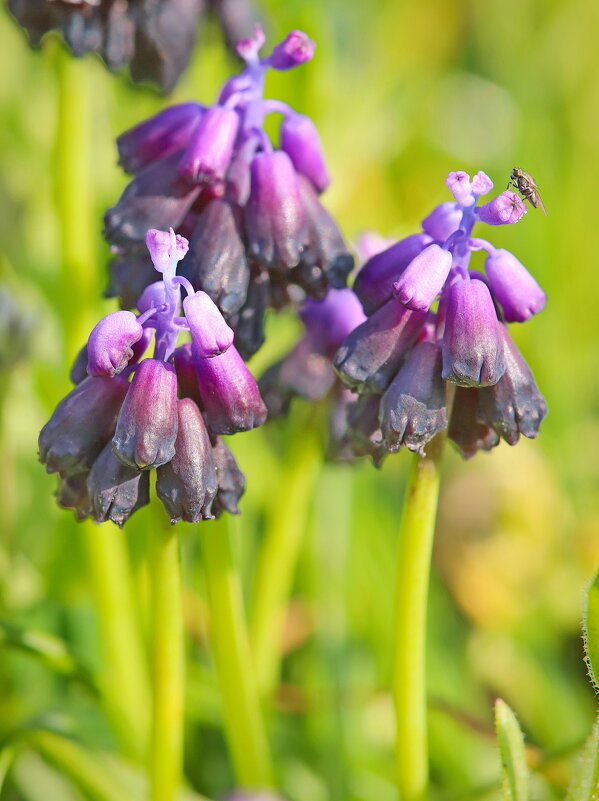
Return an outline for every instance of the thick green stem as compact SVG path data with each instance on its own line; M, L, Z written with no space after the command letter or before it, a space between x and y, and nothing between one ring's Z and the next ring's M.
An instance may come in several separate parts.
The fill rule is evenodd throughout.
M239 573L235 562L232 535L227 519L223 517L219 521L200 524L206 573L208 602L211 619L210 636L221 691L225 731L237 780L240 785L249 789L260 789L272 786L272 765L251 656L244 611Z
M440 483L439 465L444 438L440 435L428 445L426 457L415 456L403 509L398 546L394 642L393 689L396 717L396 769L401 801L425 801L428 793L428 764L426 674L426 646L427 606L431 558Z
M153 636L152 648L153 704L149 768L151 801L175 801L178 795L182 777L184 689L184 643L179 545L176 529L170 526L154 531L151 558L151 620Z
M287 602L290 594L301 544L306 530L311 498L322 460L321 448L313 423L297 432L280 475L279 490L273 493L273 501L268 518L264 543L261 550L254 585L254 596L251 610L250 635L257 680L262 697L266 698L270 696L277 681L280 667L283 622Z
M99 527L90 521L84 521L81 525L87 552L89 569L94 587L96 610L99 618L103 661L103 669L99 678L102 695L116 735L125 754L144 761L147 752L150 700L148 669L133 592L128 552L124 533L110 524Z

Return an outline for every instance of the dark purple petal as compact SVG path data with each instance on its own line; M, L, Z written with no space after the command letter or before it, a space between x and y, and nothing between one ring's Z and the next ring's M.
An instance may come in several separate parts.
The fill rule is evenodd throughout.
M289 156L296 170L308 178L319 193L323 192L329 184L330 180L319 135L315 125L308 116L294 113L285 117L282 123L280 131L281 137L281 147Z
M441 350L435 343L423 341L417 344L411 351L406 361L382 397L380 407L380 420L385 447L391 451L398 451L402 445L407 445L408 449L424 455L426 445L433 437L447 426L445 391L445 384L441 377Z
M87 348L88 358L87 371L90 375L112 377L121 372L133 357L132 345L142 338L144 332L135 315L129 311L116 311L107 315L98 322L89 336Z
M149 165L143 170L129 183L116 205L109 209L105 215L105 236L110 243L125 245L132 242L144 242L148 229L177 229L200 191L200 187L190 185L177 171L177 166L181 156L181 151L176 151Z
M501 306L503 311L504 317L507 322L522 322L527 320L535 314L543 310L546 302L546 294L532 276L513 254L503 249L496 249L487 257L485 263L485 269L492 293Z
M233 454L220 437L216 437L213 449L213 455L218 485L218 490L212 506L212 513L219 518L224 510L232 514L239 514L238 503L245 490L245 477L239 468Z
M396 296L408 309L426 311L440 292L447 279L452 263L452 256L450 252L436 244L430 244L409 263L393 285Z
M115 0L107 10L105 24L104 41L102 49L102 54L109 68L116 69L130 62L134 54L135 48L135 23L131 13L131 9L128 3Z
M97 523L105 522L109 520L121 527L136 510L149 503L149 474L124 464L114 455L111 441L104 448L94 463L87 480L87 488L91 506L91 514Z
M138 172L152 162L186 146L193 130L197 124L204 110L202 106L194 101L171 106L159 112L148 119L123 133L116 140L119 156L119 163L126 172L133 173Z
M266 310L269 304L271 283L267 271L262 271L251 279L248 289L246 301L238 313L229 319L229 323L235 332L235 339L234 344L242 357L247 360L260 348L265 339L264 324L264 318Z
M237 112L219 105L215 105L206 110L194 131L179 163L179 172L192 183L211 183L223 180L231 159L240 121Z
M92 514L91 505L87 490L87 472L81 472L74 475L65 477L59 479L56 495L57 503L64 508L72 508L78 521L83 520Z
M170 462L157 469L156 492L170 516L172 524L182 519L187 522L196 522L207 519L212 519L211 506L218 489L218 484L211 443L203 418L196 404L189 398L178 400L178 431L175 446L175 454Z
M173 354L172 361L177 375L178 393L180 398L191 398L201 409L201 401L199 393L198 380L192 352L192 345L190 341L176 348Z
M393 297L349 335L336 353L334 365L344 383L349 387L360 393L383 392L397 371L406 354L415 341L426 319L426 313L407 309Z
M479 422L479 404L480 390L476 388L468 388L457 386L448 429L448 436L457 446L463 457L467 459L473 457L480 450L490 450L499 443L499 437L491 427L484 423Z
M202 358L218 356L224 352L233 344L234 332L227 324L217 306L206 293L201 290L192 295L188 295L183 301L184 314L193 340L195 353Z
M378 393L360 396L355 402L349 403L347 411L347 437L354 456L371 456L374 464L379 467L387 452L382 442L382 434L379 421L379 409L381 397Z
M457 280L450 288L443 341L443 378L463 386L484 386L496 384L504 373L506 368L503 352L503 340L492 299L487 286L479 279Z
M177 430L177 380L175 371L171 364L148 358L141 362L137 368L118 417L113 443L113 451L123 463L139 469L149 469L166 463L173 457Z
M77 386L59 403L51 417L40 433L39 440L40 461L46 464L47 473L58 472L67 476L90 470L101 450L113 434L118 413L129 387L127 379L121 376L113 378L88 377Z
M366 313L370 315L392 297L394 283L412 260L431 242L431 238L426 234L413 234L397 242L393 245L371 257L359 271L353 286L353 290L360 300Z
M235 347L231 346L227 351L213 358L197 358L194 348L194 357L198 379L200 396L206 422L211 434L233 434L237 432L251 429L264 423L267 415L267 411L255 380Z

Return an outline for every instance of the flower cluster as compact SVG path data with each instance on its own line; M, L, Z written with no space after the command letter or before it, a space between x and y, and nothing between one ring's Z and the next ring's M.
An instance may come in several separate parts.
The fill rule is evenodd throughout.
M114 70L128 64L132 78L137 81L153 81L167 91L173 87L188 63L196 40L200 24L207 10L213 11L219 21L227 44L248 33L253 12L252 5L244 0L191 0L8 0L8 8L26 31L32 45L38 47L44 34L53 29L59 30L75 56L81 56L88 52L99 53L109 68Z
M477 201L494 187L488 176L480 172L472 179L462 171L450 173L446 182L456 200L440 204L422 222L422 233L413 234L372 257L359 272L353 287L369 318L348 335L335 356L335 367L346 385L363 396L357 404L354 421L374 450L396 451L403 445L422 454L428 442L444 428L466 458L498 444L500 437L514 445L521 435L534 438L546 413L545 401L538 391L532 372L509 335L506 323L527 320L545 306L545 293L513 254L471 234L477 220L492 225L518 222L527 209L517 194L507 191L480 206ZM477 250L486 250L485 275L469 269L471 254ZM448 422L446 382L456 386L453 410Z
M328 286L343 287L354 262L334 221L321 204L318 195L328 186L329 178L318 134L312 121L283 102L263 97L266 70L288 70L312 58L315 44L301 31L293 31L265 58L258 57L265 38L258 26L253 37L238 42L238 51L246 63L245 69L225 82L216 104L208 107L192 102L172 106L121 135L117 141L122 167L134 176L117 203L105 215L105 234L116 256L111 266L109 294L119 296L123 307L128 309L151 278L151 267L141 246L148 227L177 229L190 239L190 248L180 270L196 289L203 289L216 303L235 332L238 349L247 359L263 342L263 316L267 306L281 307L289 301L290 285L300 286L310 296L325 297ZM273 112L282 115L279 149L274 148L264 128L265 117Z
M235 513L245 480L221 436L261 426L267 415L257 385L233 344L233 332L205 292L194 290L185 278L176 275L177 264L188 250L188 241L170 231L149 230L146 241L155 268L163 279L149 285L137 301L139 316L129 311L111 312L95 326L71 373L76 386L59 404L39 437L40 458L50 473L60 473L58 497L60 505L74 508L79 518L91 516L99 523L109 519L122 526L131 514L149 501L149 470L157 468L156 491L174 523L182 519L191 523L217 516L224 510ZM192 341L176 346L181 331L190 331ZM153 335L155 339L154 356L143 358ZM187 293L181 302L181 286Z

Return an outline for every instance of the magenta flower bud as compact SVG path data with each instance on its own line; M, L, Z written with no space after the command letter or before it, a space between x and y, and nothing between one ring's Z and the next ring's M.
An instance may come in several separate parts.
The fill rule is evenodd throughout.
M284 71L292 68L309 60L313 57L315 49L315 43L303 32L299 30L292 30L282 42L275 46L267 61L270 67L280 71Z
M284 118L280 129L281 137L281 147L289 156L296 170L306 176L312 183L318 192L323 192L329 184L330 180L319 135L315 125L309 117L301 114L294 113Z
M457 447L463 457L467 459L472 458L480 450L490 450L499 444L499 437L492 427L479 420L479 397L482 390L475 388L457 386L455 394L451 417L448 428L448 437Z
M172 226L169 231L160 230L153 228L148 230L145 237L146 245L155 268L160 273L170 270L181 260L182 260L188 251L189 244L186 238L174 233Z
M194 357L198 379L200 396L206 422L211 434L233 434L240 431L251 429L264 423L267 415L267 411L255 380L235 347L231 346L221 355L210 358L200 358L194 350Z
M543 310L546 302L546 295L533 277L512 253L504 249L498 249L493 251L487 257L485 263L486 274L493 295L501 306L506 322L524 322L537 313Z
M477 209L480 220L488 224L492 225L513 224L519 221L527 211L525 203L516 193L509 191L505 191Z
M404 444L412 451L424 455L426 445L433 437L447 426L445 391L445 384L441 376L441 350L434 342L421 341L411 350L406 361L382 397L380 407L380 419L384 445L391 452L397 451Z
M489 193L493 189L494 185L491 179L483 171L479 171L472 180L471 185L473 193L478 196L483 196Z
M426 318L426 313L408 310L393 297L363 323L351 332L337 352L334 362L334 366L344 383L352 389L361 394L372 392L382 393L386 388L397 371L406 354L416 340Z
M96 458L114 431L118 413L129 388L128 380L121 375L114 378L87 377L77 386L59 403L48 422L43 428L39 437L40 462L45 463L48 473L59 472L65 476L90 470Z
M219 105L211 107L205 112L197 126L182 157L178 168L180 173L193 183L212 183L223 180L227 169L230 163L239 127L240 118L236 111Z
M212 506L212 513L219 518L224 510L232 514L239 514L238 503L245 490L245 477L239 468L233 454L225 444L221 437L216 437L212 452L215 466L218 485L218 490Z
M429 235L432 239L443 242L454 232L459 228L463 213L463 208L457 203L450 201L445 201L435 207L426 218L423 219L421 224L424 232Z
M113 443L114 454L125 464L143 470L159 466L169 461L173 457L177 430L177 383L175 370L170 364L154 359L148 358L141 362L137 368L118 417Z
M470 176L465 171L455 171L449 173L446 180L446 184L454 196L457 202L462 206L471 206L474 202L474 198Z
M136 173L152 162L185 146L188 141L204 110L199 103L189 102L168 107L120 135L116 140L119 156L119 163L126 173Z
M149 474L122 463L113 453L112 443L108 442L94 463L87 479L87 486L91 507L91 513L95 521L99 523L110 520L121 527L136 510L149 503Z
M314 338L324 353L330 349L336 350L344 340L355 328L367 319L357 297L350 288L336 289L330 288L324 300L307 299L300 310L300 316L310 336Z
M452 257L450 252L436 244L429 245L409 263L398 279L393 285L396 296L406 308L422 311L428 310L430 306L445 284L452 264Z
M156 492L169 514L173 524L181 520L194 523L207 519L212 519L211 506L218 489L217 475L212 453L212 445L201 414L195 403L189 399L178 400L178 431L175 446L175 454L170 462L157 469Z
M486 284L476 278L469 280L458 280L450 287L443 342L443 378L459 385L476 387L496 384L504 373L506 368L502 336L493 301Z
M305 211L302 204L294 168L289 156L280 150L272 153L261 152L255 155L251 165L251 188L250 195L245 211L245 219L249 253L263 266L285 270L298 264L304 246L307 242L308 236Z
M166 295L164 282L160 280L147 285L138 299L136 305L140 313L142 314L154 307L158 308L165 305L166 301Z
M397 242L369 259L359 271L353 286L353 290L360 300L366 313L371 314L393 296L393 285L411 261L422 252L425 247L430 243L431 239L427 234L413 234Z
M87 371L90 375L112 377L122 371L133 356L133 344L140 340L144 332L135 315L129 311L116 311L107 315L98 322L90 334L87 347L88 353Z
M206 293L201 290L192 295L188 295L183 301L184 314L192 336L196 354L199 358L214 357L223 353L233 344L234 332L227 324L218 308Z

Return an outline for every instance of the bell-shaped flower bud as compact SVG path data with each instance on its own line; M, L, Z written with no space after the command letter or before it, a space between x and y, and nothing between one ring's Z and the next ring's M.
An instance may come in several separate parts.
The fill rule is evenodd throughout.
M473 178L471 183L472 191L476 196L483 196L489 193L493 189L494 185L492 181L487 174L480 170Z
M432 239L443 242L453 233L458 229L463 215L463 208L457 203L450 201L445 201L438 205L431 211L429 215L422 220L422 227L425 234L429 235Z
M487 257L485 263L486 274L493 295L502 307L504 317L507 322L524 322L537 313L543 310L546 302L546 295L533 277L512 253L504 249L495 249Z
M519 221L527 211L524 201L515 193L511 191L505 191L477 209L478 215L480 220L488 224L492 225L513 224Z
M364 322L352 331L338 350L333 363L344 384L361 394L373 392L381 393L386 389L407 353L414 343L426 319L426 313L412 311L406 308L393 297Z
M136 510L149 503L149 473L124 464L113 453L111 441L109 441L97 458L87 479L87 488L94 520L99 523L110 520L121 527Z
M267 411L255 380L235 347L231 346L221 355L210 358L201 358L193 346L194 357L198 379L200 396L205 419L211 434L233 434L237 432L251 429L264 423L267 415Z
M251 165L251 188L250 195L245 211L245 219L249 253L263 266L284 271L298 264L304 246L308 240L306 218L293 165L288 155L280 150L272 153L261 152L255 155Z
M126 367L133 355L132 345L143 337L144 330L133 313L129 311L116 311L107 315L98 322L90 334L87 347L88 357L87 371L89 375L111 377L119 373Z
M39 437L40 461L46 464L47 473L60 472L64 477L90 470L97 456L114 432L116 419L129 387L128 380L121 375L114 378L87 377L77 386L59 403L47 424L43 428Z
M430 244L431 238L428 234L413 234L401 240L372 256L359 271L353 286L353 290L360 300L366 313L370 315L393 296L393 285L411 261L422 252L425 247Z
M382 397L380 407L380 421L385 447L390 451L397 451L405 444L409 450L424 455L426 445L433 437L447 426L445 384L441 376L441 350L435 342L421 341L411 350L406 361Z
M504 356L503 340L493 301L485 283L479 279L456 280L450 288L443 341L443 378L462 386L471 387L486 386L496 384L505 372L506 367Z
M175 454L170 462L157 469L156 492L171 518L171 523L175 523L182 519L187 522L196 522L207 519L212 519L211 509L212 503L218 489L218 483L210 439L200 411L190 398L178 400L178 431L175 446Z
M148 358L141 362L137 368L118 417L115 433L113 439L113 449L118 458L125 464L143 470L159 466L169 461L173 457L177 430L177 382L175 370L170 364L154 359Z
M406 308L419 311L427 311L445 284L452 264L452 256L449 251L436 244L429 245L410 262L393 285L396 296Z
M507 367L504 375L496 385L480 389L478 415L480 421L492 427L498 435L511 445L515 445L521 434L529 438L535 438L538 434L541 423L547 413L546 403L537 386L531 369L511 338L505 326L500 326L504 342L504 355Z
M212 183L223 180L231 160L236 139L239 128L240 118L237 112L220 105L215 105L206 110L194 131L179 163L178 169L181 175L194 183Z
M200 216L191 241L191 250L180 271L194 286L201 287L217 305L223 314L233 314L242 307L246 299L250 275L250 271L245 252L238 215L233 206L224 200L215 199L208 203Z
M249 284L246 301L238 313L231 317L230 322L235 331L235 346L244 360L249 359L261 347L265 340L264 321L265 313L271 299L271 284L269 275L267 271L261 271L252 277Z
M313 57L315 49L315 43L303 32L299 30L292 30L283 41L276 45L271 54L267 60L268 65L276 70L283 71L290 69L309 60Z
M239 468L234 456L221 437L216 437L212 451L216 472L218 488L212 507L212 513L219 518L224 510L231 514L239 514L238 503L245 490L245 477Z
M59 505L66 509L74 509L76 520L81 521L92 514L91 504L87 490L87 472L82 472L71 476L60 478L56 494L56 499Z
M168 107L120 135L116 140L119 156L119 163L126 173L136 173L152 162L185 146L205 109L197 102L188 102Z
M350 288L338 289L330 288L324 300L307 299L300 310L300 316L309 334L318 344L320 350L324 353L334 352L354 329L367 319L357 297Z
M223 353L233 344L234 332L227 324L217 306L205 292L198 291L192 295L188 295L183 301L184 314L192 337L196 354L199 358L214 357Z
M119 245L129 245L133 242L145 242L147 229L154 228L164 231L178 228L200 192L200 187L191 185L177 172L177 166L181 156L181 151L177 151L162 158L145 168L128 184L116 205L109 209L105 215L105 235L109 243Z
M458 204L462 206L469 206L474 203L474 199L472 185L468 173L461 171L455 171L449 173L446 180L446 184L454 196Z
M160 280L147 285L137 300L136 305L140 313L144 313L148 311L152 308L159 308L166 304L166 293L164 281Z
M280 131L280 148L288 154L296 170L308 178L319 193L323 192L330 183L330 179L325 160L319 134L313 122L308 116L296 113L292 113L285 117L282 123Z
M148 230L145 237L146 245L153 263L156 270L161 273L173 271L179 261L184 258L188 251L189 245L188 240L184 237L175 233L171 226L170 230L166 231L153 228Z
M496 432L487 424L479 421L479 398L482 390L475 388L457 386L455 393L451 416L448 428L448 437L457 447L465 459L473 458L479 450L490 450L499 444L499 438Z

